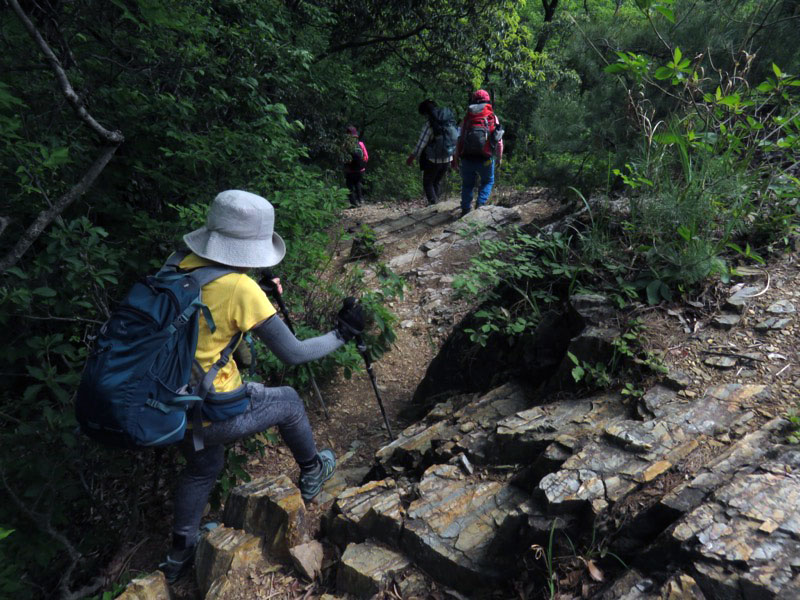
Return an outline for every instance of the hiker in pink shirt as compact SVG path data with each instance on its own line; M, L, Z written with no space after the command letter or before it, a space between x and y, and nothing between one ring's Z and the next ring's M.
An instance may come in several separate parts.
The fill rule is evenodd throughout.
M346 184L350 193L349 198L351 207L357 207L362 203L363 199L362 180L369 157L367 150L363 142L358 139L358 130L353 126L349 126L347 129L348 138L346 147L348 160L344 166L345 178Z

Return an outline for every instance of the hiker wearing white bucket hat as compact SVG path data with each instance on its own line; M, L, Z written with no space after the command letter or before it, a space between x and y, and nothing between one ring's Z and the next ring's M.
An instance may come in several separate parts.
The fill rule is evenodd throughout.
M224 465L224 445L276 426L300 467L299 487L304 501L313 499L335 470L335 457L330 450L317 451L303 402L292 387L270 388L255 382L243 382L235 361L221 360L243 333L252 332L284 363L296 365L320 358L337 349L363 330L364 318L359 305L343 307L337 315L337 327L326 334L300 341L281 319L258 283L245 272L249 269L267 268L279 264L286 252L284 241L274 230L275 214L273 206L264 197L242 190L228 190L217 195L210 208L205 226L183 236L190 251L174 257L180 269L189 270L204 267L230 267L229 272L202 286L202 301L208 307L215 326L213 332L204 318L200 320L195 361L213 382L213 395L224 400L241 398L241 412L210 422L194 425L192 435L203 438L200 445L185 441L182 450L187 462L175 489L172 546L160 567L170 582L175 581L192 563L201 519L211 490Z
M205 226L184 236L184 242L198 256L228 266L252 268L262 268L277 265L284 257L286 250L284 241L274 230L274 208L267 200L255 194L239 190L228 190L217 195L210 208Z

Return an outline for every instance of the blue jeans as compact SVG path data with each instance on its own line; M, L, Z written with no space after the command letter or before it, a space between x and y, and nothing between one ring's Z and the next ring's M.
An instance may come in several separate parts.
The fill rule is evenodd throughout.
M481 182L476 206L479 207L485 205L490 195L494 181L494 165L493 158L485 160L478 160L465 158L461 160L460 171L462 179L461 198L461 205L462 213L466 213L470 211L472 202L473 191L478 175Z
M204 428L204 450L194 451L190 440L183 444L182 450L186 459L186 466L178 478L174 498L174 512L173 535L181 538L190 545L194 542L209 495L224 464L224 445L265 430L276 424L282 437L299 465L313 460L317 452L303 402L292 387L269 388L259 383L249 382L247 386L251 404L244 413L225 421L215 422Z

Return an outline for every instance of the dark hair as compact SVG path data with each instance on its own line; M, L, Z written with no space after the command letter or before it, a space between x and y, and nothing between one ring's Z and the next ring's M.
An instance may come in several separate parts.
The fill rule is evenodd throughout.
M428 115L433 108L437 106L435 101L430 99L426 99L421 102L418 106L418 110L419 114L424 115Z

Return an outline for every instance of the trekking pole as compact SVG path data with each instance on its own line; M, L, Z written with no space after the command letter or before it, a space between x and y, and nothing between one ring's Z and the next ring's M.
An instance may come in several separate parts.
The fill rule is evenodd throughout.
M364 360L366 368L372 384L376 397L381 412L390 438L393 442L395 438L389 423L379 390L377 384L376 377L373 370L371 361L368 354L367 347L361 335L356 335L357 349Z
M272 280L273 278L271 273L267 273L268 283L262 286L267 292L272 294L279 306L279 308L284 317L287 327L295 335L295 331L289 315L288 310L284 302L278 286ZM305 366L307 369L308 373L314 393L324 413L327 420L331 420L327 408L316 381L310 364L306 362Z

